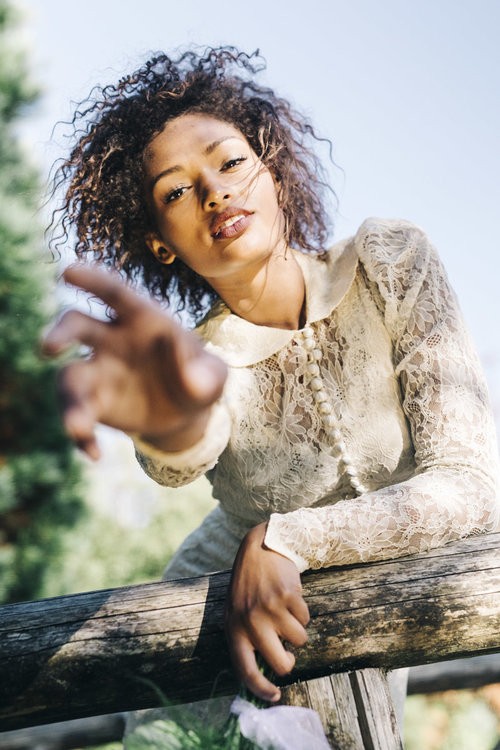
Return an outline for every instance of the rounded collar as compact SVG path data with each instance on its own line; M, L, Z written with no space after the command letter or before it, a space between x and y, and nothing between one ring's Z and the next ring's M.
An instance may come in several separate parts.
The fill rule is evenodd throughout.
M221 299L212 308L196 329L198 333L207 343L207 348L222 358L231 367L244 367L260 362L278 351L284 346L297 334L298 330L282 329L254 324L232 313ZM327 317L343 298L349 289L354 279L358 258L352 238L335 244L322 258L291 249L304 275L306 302L306 325Z

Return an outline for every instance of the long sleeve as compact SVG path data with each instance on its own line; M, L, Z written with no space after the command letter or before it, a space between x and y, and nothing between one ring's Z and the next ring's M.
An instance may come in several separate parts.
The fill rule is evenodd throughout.
M214 467L229 439L231 424L229 413L224 401L219 401L213 407L204 435L195 445L188 449L174 453L167 453L156 449L136 436L132 436L138 461L145 473L161 485L173 487L180 487L193 481Z
M410 224L366 222L355 239L360 260L373 291L381 300L386 328L391 338L395 373L399 378L402 396L402 408L410 426L415 456L415 471L407 480L323 507L305 508L271 516L266 537L266 545L292 559L300 570L390 558L423 551L469 535L494 530L498 525L499 503L497 490L498 458L494 427L483 373L453 293L435 251L422 231Z

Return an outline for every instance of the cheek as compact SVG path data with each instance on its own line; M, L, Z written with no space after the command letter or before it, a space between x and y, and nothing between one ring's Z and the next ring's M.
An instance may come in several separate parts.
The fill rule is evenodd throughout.
M266 178L265 193L265 199L268 209L268 214L275 217L282 216L282 211L279 200L279 187L269 172Z
M266 213L269 215L278 211L279 211L278 190L277 186L271 174L268 169L262 167L256 174L251 188L251 192L260 199L261 203L266 207Z
M182 238L189 236L192 232L194 224L192 216L180 205L166 215L166 212L157 217L157 225L161 236L164 241L171 246L182 242Z

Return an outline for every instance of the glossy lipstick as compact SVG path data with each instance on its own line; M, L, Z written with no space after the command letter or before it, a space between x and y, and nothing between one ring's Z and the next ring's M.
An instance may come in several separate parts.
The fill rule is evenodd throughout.
M228 208L215 216L212 220L210 227L211 236L215 239L226 239L234 237L243 232L248 226L252 212L245 209L237 208Z

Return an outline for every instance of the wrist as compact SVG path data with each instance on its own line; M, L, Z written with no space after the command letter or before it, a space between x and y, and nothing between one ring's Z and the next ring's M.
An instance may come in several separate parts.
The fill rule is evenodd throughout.
M266 542L266 538L269 522L268 520L252 528L247 534L246 539L248 544L283 558L293 563L297 568L295 561L288 555L267 545Z
M264 546L264 541L267 529L267 523L269 522L265 521L253 527L247 532L246 537L248 541L259 546Z
M140 440L147 443L157 450L167 453L172 453L184 451L192 447L201 440L205 433L210 417L212 407L208 407L189 419L188 421L172 430L159 434L143 433L138 436Z

